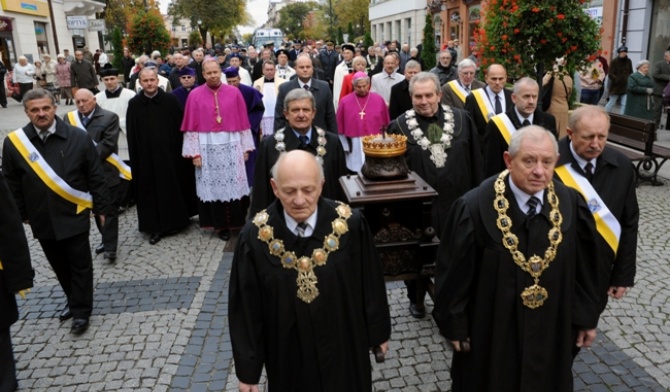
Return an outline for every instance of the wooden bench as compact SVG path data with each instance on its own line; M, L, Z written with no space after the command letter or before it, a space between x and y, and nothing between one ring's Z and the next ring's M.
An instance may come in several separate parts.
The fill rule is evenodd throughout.
M614 148L630 158L636 172L636 186L647 181L656 186L664 184L657 177L660 169L667 160L670 159L670 149L659 145L654 144L656 133L656 126L654 121L646 120L628 116L610 113L610 126L608 140L608 146Z

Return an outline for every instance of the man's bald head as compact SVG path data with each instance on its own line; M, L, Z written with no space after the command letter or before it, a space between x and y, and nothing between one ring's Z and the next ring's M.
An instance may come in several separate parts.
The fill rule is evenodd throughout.
M75 103L79 112L83 115L87 116L95 109L96 105L96 99L94 94L90 90L82 88L76 92L74 97Z
M281 203L286 213L298 222L304 222L315 212L324 182L324 174L322 166L311 153L301 150L295 150L281 154L272 169L271 185L274 193Z

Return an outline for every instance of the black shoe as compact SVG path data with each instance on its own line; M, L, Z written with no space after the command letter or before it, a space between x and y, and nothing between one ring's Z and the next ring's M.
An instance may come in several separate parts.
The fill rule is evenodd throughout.
M116 252L105 252L104 257L104 258L108 259L110 263L114 263L116 261L117 257Z
M153 234L150 236L149 243L153 245L159 242L162 238L161 234Z
M104 252L104 244L100 243L95 249L95 255L100 254Z
M226 230L220 230L218 234L219 238L222 240L226 241L230 240L230 230L224 229Z
M420 306L414 303L411 303L409 309L411 316L415 318L420 319L425 317L425 309L424 305Z
M82 334L88 329L89 325L89 320L87 319L74 319L73 322L71 329L71 333L78 335Z
M69 306L66 305L64 309L61 312L59 316L59 320L61 321L65 321L71 318L72 318L72 314L70 311Z

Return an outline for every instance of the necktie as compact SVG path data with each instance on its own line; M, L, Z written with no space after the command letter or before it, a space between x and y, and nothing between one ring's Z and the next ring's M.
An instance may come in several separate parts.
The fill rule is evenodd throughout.
M42 130L44 131L40 131L39 135L43 142L47 142L46 141L49 135L49 132L46 130Z
M310 89L309 85L305 84L304 83L303 88L308 91L310 90Z
M302 144L300 145L304 147L308 145L309 140L307 136L305 135L301 135L300 134L299 139L301 143Z
M299 222L296 228L296 234L300 237L305 237L305 232L308 226L309 225L305 222Z
M523 123L522 124L523 127L530 126L531 124L528 119L524 119Z
M90 118L88 117L83 117L82 120L82 125L83 123L84 127L86 127L90 121Z
M539 203L539 199L537 197L533 196L528 200L527 205L528 205L528 209L526 213L528 217L532 217L536 215L537 211L537 207Z
M588 179L590 182L593 178L593 166L591 162L589 162L585 165L584 170L587 180Z
M502 113L502 107L499 96L497 94L495 97L495 114L499 114Z
M466 95L469 95L471 91L469 86L467 86L465 87Z

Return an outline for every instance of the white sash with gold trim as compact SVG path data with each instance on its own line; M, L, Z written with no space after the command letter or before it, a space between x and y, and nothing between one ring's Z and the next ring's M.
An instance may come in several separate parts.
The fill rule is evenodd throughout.
M494 121L500 132L506 141L509 146L511 139L512 136L517 130L515 126L509 117L506 113L502 113L491 118L491 120Z
M597 230L614 252L616 254L618 249L621 232L621 225L605 204L591 184L586 178L575 170L570 163L569 163L555 169L563 183L570 187L575 189L584 196L587 201L588 206L594 217Z
M74 189L54 171L29 140L23 129L20 128L7 136L28 164L48 188L66 200L77 206L76 214L88 209L93 209L93 200L90 193L81 191Z
M132 178L131 168L115 153L111 153L107 158L106 161L113 165L113 166L119 170L119 177L125 180L131 180ZM78 115L78 111L72 111L67 113L70 124L75 126L85 131L87 130L81 121ZM97 145L94 140L93 143Z
M448 83L452 90L460 100L464 103L465 103L466 97L469 95L467 91L461 85L457 80L453 80L449 82Z
M495 116L495 111L490 101L485 88L481 88L472 91L471 94L474 96L478 106L487 123L491 117Z

